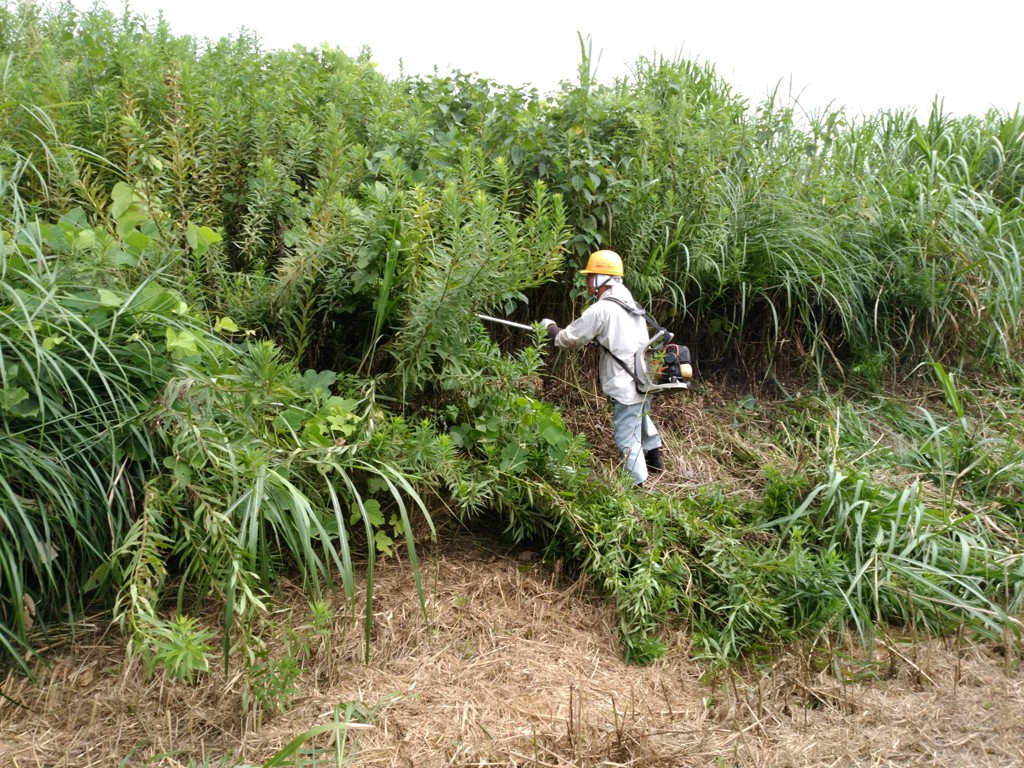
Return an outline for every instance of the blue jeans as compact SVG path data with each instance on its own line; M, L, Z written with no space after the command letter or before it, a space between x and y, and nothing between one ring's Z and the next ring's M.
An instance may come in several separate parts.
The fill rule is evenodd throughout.
M639 404L624 405L612 399L614 439L623 461L624 468L632 475L635 484L643 483L647 479L648 473L644 452L661 447L662 443L660 436L650 416L650 397Z

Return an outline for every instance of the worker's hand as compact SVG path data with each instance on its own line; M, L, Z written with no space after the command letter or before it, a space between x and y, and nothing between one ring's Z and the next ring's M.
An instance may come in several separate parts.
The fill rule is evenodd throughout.
M545 318L540 321L542 325L548 333L549 339L553 341L561 330L553 320Z

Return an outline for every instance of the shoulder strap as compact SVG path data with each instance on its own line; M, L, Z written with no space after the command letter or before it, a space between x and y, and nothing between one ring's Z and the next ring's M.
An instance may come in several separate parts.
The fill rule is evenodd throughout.
M639 392L644 383L636 376L633 368L612 352L608 348L598 344L601 350L608 354L614 361L620 365L623 369L634 380Z
M599 300L604 301L610 301L618 305L634 316L643 317L647 324L656 330L665 333L667 340L671 339L672 335L649 316L640 305L635 304L631 307L624 301L616 297L606 296ZM645 393L645 384L639 378L633 368L603 345L597 345L612 358L635 382L638 392Z
M658 331L664 332L666 336L666 341L671 340L672 336L668 331L650 316L647 313L638 303L631 307L624 301L616 297L606 295L599 300L604 301L610 301L618 305L633 315L643 317L650 327Z
M605 295L599 300L604 301L610 301L625 309L632 314L645 317L647 316L645 310L637 304L631 306L621 299L610 295Z

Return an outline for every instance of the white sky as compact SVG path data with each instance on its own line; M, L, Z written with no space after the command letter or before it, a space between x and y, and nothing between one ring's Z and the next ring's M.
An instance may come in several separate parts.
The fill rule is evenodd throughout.
M174 33L214 39L246 29L256 32L266 48L317 47L325 42L355 56L366 45L382 74L396 76L401 61L407 74L430 74L436 65L442 75L456 68L508 85L533 84L543 91L555 90L561 80L575 81L581 56L576 32L591 36L597 78L604 83L628 74L638 57L682 57L715 65L717 73L755 104L777 85L784 98L792 94L806 111L843 106L853 117L883 109L915 109L925 118L936 94L954 115L983 114L992 105L1011 112L1024 101L1021 55L1024 4L1018 0L955 2L948 0L861 0L851 3L830 0L599 0L518 0L496 3L485 0L357 0L129 0L132 10L154 20L161 8ZM96 0L119 13L125 0ZM77 7L90 7L94 0L73 0Z

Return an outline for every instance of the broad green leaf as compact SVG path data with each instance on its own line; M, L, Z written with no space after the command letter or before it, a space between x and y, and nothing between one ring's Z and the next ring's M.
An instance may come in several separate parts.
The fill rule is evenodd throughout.
M393 553L392 546L395 540L382 529L378 529L375 533L374 537L374 541L376 549L386 555L390 557Z
M123 237L124 243L136 251L141 252L148 248L152 241L152 238L136 230L132 229L124 232Z
M562 444L566 439L566 434L564 430L555 425L550 425L542 430L542 436L549 445L554 446Z
M338 397L331 397L321 411L332 431L346 437L354 433L358 427L359 417L353 412L358 405L358 401L350 399L345 399Z
M304 372L302 378L302 391L309 393L313 393L318 392L325 395L329 395L331 386L335 384L337 380L337 374L332 371L322 371L318 372L310 369Z
M278 414L275 418L275 427L281 432L299 431L303 424L309 416L309 411L299 406L290 406Z
M163 461L164 466L171 470L174 475L182 484L187 485L191 483L193 474L189 463L177 460L174 456L166 456Z
M379 502L374 499L365 499L362 504L362 512L358 506L353 507L353 510L350 516L350 524L355 524L362 518L364 513L370 525L376 528L384 524L385 520L380 508Z
M220 317L214 325L214 331L221 332L235 333L239 332L239 326L229 317Z
M79 231L74 237L73 242L73 247L77 250L85 250L90 248L97 243L97 237L94 231L90 229Z
M108 583L110 575L110 564L105 562L99 565L88 578L82 588L84 592L91 592Z
M183 359L199 352L198 340L195 335L189 331L185 330L178 331L169 327L165 331L167 348L178 359Z
M115 219L119 219L136 203L137 197L134 188L124 182L118 182L113 188L111 192L112 203L111 208L111 213Z
M118 266L133 267L138 265L140 257L118 248L112 251L109 258L112 263Z
M124 302L124 297L116 292L106 289L100 288L98 290L99 302L101 306L110 307L120 307Z
M27 400L29 396L27 391L20 387L6 387L0 390L0 408L10 411L19 404Z
M89 229L89 224L87 215L81 206L78 206L68 211L61 216L58 222L61 226L65 228L69 233Z
M178 294L161 286L154 282L149 282L143 288L135 293L126 309L133 313L144 313L149 312L161 315L175 313L182 303Z
M71 243L64 229L57 225L48 225L43 228L46 243L54 252L61 253L65 253L71 249Z
M221 235L209 226L197 226L191 222L188 222L186 230L186 239L192 251L198 256L202 257L207 253L210 246L214 244L223 241Z

